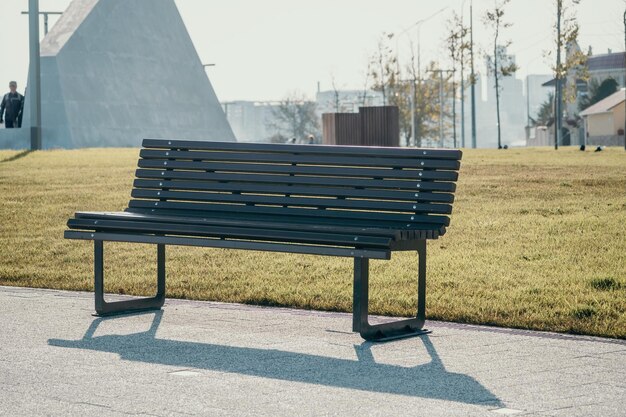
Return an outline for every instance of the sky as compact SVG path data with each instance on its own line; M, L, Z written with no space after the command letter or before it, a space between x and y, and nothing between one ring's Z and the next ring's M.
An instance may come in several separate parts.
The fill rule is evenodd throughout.
M470 0L319 0L315 1L273 0L256 1L252 0L175 0L202 62L215 65L206 69L219 100L278 100L296 92L313 99L319 82L321 90L331 90L333 79L338 89L363 89L368 59L375 52L378 40L383 32L399 33L390 45L397 49L401 63L409 58L411 41L416 44L418 36L417 20L428 19L419 26L420 51L422 66L431 60L438 60L443 68L450 66L443 44L448 20L455 10L468 24ZM508 51L514 55L520 68L516 76L523 79L527 74L549 74L551 68L543 53L552 47L554 22L556 13L555 0L512 0L505 8L505 20L514 24L503 32L503 38L513 41ZM594 54L624 51L624 21L625 0L581 0L580 5L574 6L580 25L579 44L585 52L591 45ZM28 64L28 18L19 13L28 7L28 0L0 0L0 92L7 88L9 80L16 80L23 92ZM486 10L494 6L494 0L473 0L473 9L477 69L480 73L481 52L489 47L490 35L482 20ZM63 11L71 0L40 0L40 11ZM50 16L50 27L58 19ZM43 37L43 23L40 30Z

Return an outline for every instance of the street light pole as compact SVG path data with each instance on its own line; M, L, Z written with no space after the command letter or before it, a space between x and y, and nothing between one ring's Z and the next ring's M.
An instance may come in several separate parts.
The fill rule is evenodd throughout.
M472 144L472 148L477 148L476 133L476 111L475 88L474 56L473 29L473 12L472 10L473 2L470 2L470 52L471 74L471 122Z
M460 65L461 69L460 68L461 76L460 84L461 96L461 147L464 148L465 146L465 109L464 76L464 61L462 56Z
M38 0L29 0L29 26L30 74L29 81L30 103L31 133L31 150L40 150L42 147L41 134L41 113L40 58L39 35L39 4Z
M416 128L415 123L415 88L416 88L415 84L415 80L413 79L414 80L410 80L411 84L411 98L410 102L411 122L411 138L415 141ZM409 146L409 143L407 143L407 146Z
M49 25L48 23L49 19L49 15L62 15L62 12L46 11L42 11L38 12L39 15L43 15L44 19L44 36L48 34L49 29ZM22 11L21 14L26 15L30 14L29 13L28 11Z
M561 7L562 3L561 0L557 0L557 51L556 55L557 63L556 61L555 94L555 133L554 137L555 141L554 146L557 151L558 146L561 141L561 134L562 112L561 108L562 104L561 93Z
M465 94L464 87L465 89L464 76L464 62L465 56L464 49L461 50L460 68L461 78L460 82L461 98L461 147L465 149ZM464 5L466 0L463 0L461 8L461 25L464 36L466 35L464 27ZM464 42L464 37L462 40L462 45Z
M527 75L526 78L526 97L527 117L527 127L530 127L531 121L530 110L530 106L529 87L529 75Z

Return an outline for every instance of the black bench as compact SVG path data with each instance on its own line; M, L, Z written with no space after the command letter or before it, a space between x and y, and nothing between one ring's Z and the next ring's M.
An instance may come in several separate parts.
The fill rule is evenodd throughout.
M95 241L95 307L97 315L104 315L161 308L165 295L165 245L177 245L241 249L348 257L354 258L353 329L368 341L421 333L425 319L426 241L443 235L449 223L461 156L458 150L421 149L183 141L144 139L128 208L123 212L78 212L69 220L65 238ZM413 318L375 325L368 324L368 259L390 259L392 251L418 251L419 259L417 316ZM155 297L114 302L104 301L103 268L103 241L148 243L157 245L157 293Z

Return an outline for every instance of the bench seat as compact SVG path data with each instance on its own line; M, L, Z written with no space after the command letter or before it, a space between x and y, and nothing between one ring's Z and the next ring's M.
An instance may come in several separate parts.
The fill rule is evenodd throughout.
M445 233L445 227L426 224L415 224L399 229L364 227L357 222L353 225L344 220L343 225L333 224L326 224L318 219L315 223L309 222L293 222L287 223L277 218L261 220L239 215L219 217L182 217L181 213L163 214L156 215L130 212L77 212L74 218L68 221L68 226L74 233L68 231L66 238L87 239L92 241L93 233L114 233L118 235L117 241L123 241L122 235L129 235L128 240L138 242L133 236L143 235L156 237L153 243L159 242L159 237L202 237L237 242L242 239L259 242L279 242L290 244L280 251L277 245L267 245L270 250L282 252L316 254L316 250L323 251L325 245L349 250L326 254L337 256L362 256L379 259L390 259L390 252L394 250L402 250L402 242L423 239L435 239ZM227 245L217 243L215 247L232 247ZM319 245L318 250L305 245ZM204 246L211 246L208 241Z

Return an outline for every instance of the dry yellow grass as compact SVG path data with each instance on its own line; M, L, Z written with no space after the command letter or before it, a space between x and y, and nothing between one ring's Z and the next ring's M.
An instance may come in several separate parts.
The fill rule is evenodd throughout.
M596 153L564 148L560 149L465 150L452 221L447 235L429 243L427 314L429 318L465 322L626 338L626 151L615 148ZM66 221L77 210L123 210L128 200L138 153L137 149L89 149L67 151L59 150L20 154L14 151L0 151L0 267L0 284L9 285L81 290L92 290L92 242L66 241L62 236ZM346 311L351 309L352 263L350 259L211 249L168 247L168 296L175 297ZM414 253L395 253L390 261L372 261L372 312L389 315L408 315L414 312L417 258ZM105 244L107 291L141 295L149 294L154 289L156 247L110 243Z

